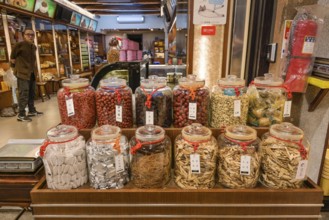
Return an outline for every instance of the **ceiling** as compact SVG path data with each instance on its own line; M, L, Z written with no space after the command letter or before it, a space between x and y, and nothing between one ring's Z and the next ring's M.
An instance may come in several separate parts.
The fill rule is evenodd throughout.
M94 14L101 15L127 15L131 14L148 15L160 15L161 11L162 0L69 0L72 2L90 12ZM176 10L178 14L187 13L188 4L188 0L177 0L177 5Z

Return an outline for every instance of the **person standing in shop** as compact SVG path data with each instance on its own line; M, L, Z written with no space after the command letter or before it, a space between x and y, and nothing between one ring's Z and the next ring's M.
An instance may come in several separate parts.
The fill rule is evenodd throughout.
M33 121L30 117L44 114L36 110L34 103L35 91L37 70L36 57L36 47L34 44L34 40L35 34L33 30L29 28L25 28L23 35L24 41L17 43L14 48L11 54L10 59L13 69L14 74L17 78L18 93L19 95L18 102L19 112L17 120L20 121ZM26 115L25 109L28 105L28 114Z

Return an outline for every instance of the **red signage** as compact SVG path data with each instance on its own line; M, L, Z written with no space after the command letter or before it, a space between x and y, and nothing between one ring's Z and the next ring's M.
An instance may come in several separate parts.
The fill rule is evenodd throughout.
M201 33L201 35L215 35L216 31L216 26L202 26Z

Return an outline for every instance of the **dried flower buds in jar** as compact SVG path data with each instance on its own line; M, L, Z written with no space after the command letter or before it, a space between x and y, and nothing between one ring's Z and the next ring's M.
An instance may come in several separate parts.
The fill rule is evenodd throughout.
M291 93L286 91L286 89L283 85L283 80L279 78L275 78L270 74L264 74L264 77L256 77L254 81L250 84L248 89L247 94L249 98L248 123L250 125L258 127L264 126L267 127L273 124L281 123L283 120L283 116L288 117L290 116L290 108L285 109L285 105L287 100L287 94L289 99L291 97Z
M137 187L142 188L160 188L164 187L166 183L170 180L171 160L171 142L169 137L165 135L164 129L158 126L152 125L147 125L138 128L134 137L130 140L131 166L131 180L133 184Z
M166 78L159 78L155 76L150 76L149 79L145 79L141 81L141 86L137 88L135 92L136 114L136 125L140 126L149 124L156 125L163 127L170 127L172 123L172 91L166 84Z
M214 187L215 183L215 179L217 156L218 148L216 139L212 135L211 130L201 125L201 124L194 123L190 125L183 128L182 134L178 135L175 141L174 156L175 154L175 166L174 170L175 176L175 182L180 188L187 189L206 189Z
M126 81L124 79L114 78L109 78L100 81L100 88L97 89L95 97L96 97L96 102L97 120L99 126L108 124L117 126L121 128L128 128L133 126L133 117L132 94L132 90L126 85Z
M57 94L58 104L62 124L72 125L80 129L89 129L94 127L96 122L95 92L95 91L89 84L88 79L80 78L76 75L71 75L71 79L66 79L62 81L63 87L59 90Z
M70 189L77 188L87 183L88 178L87 175L87 167L86 158L85 141L83 137L78 134L78 130L74 126L64 125L59 125L53 128L52 128L47 131L47 138L40 148L40 156L42 156L48 188L53 189Z
M309 143L304 137L304 133L300 128L296 127L290 123L284 123L272 125L269 132L264 135L260 147L262 155L260 182L267 187L279 189L292 188L301 188L306 177L306 173L309 151Z
M86 147L87 153L87 159L89 174L89 179L91 186L97 189L122 188L129 180L129 146L127 138L121 134L121 130L119 127L107 125L103 125L103 126L96 128L92 131L91 138L88 142Z
M245 125L247 120L248 106L249 101L247 96L245 92L245 81L236 77L235 75L230 75L226 78L223 78L218 81L218 85L214 85L211 97L211 122L210 120L211 127L218 128L225 128L226 126L237 125Z
M218 139L219 151L218 156L219 154L218 173L219 183L226 187L231 188L252 188L256 186L259 179L260 172L261 156L259 152L258 153L260 140L257 138L257 134L255 130L249 127L242 125L237 125L231 126L225 128L225 133L221 134Z
M199 123L205 126L209 125L208 124L208 107L209 109L210 96L208 88L204 86L206 81L197 79L194 75L189 75L189 78L184 77L179 80L179 84L174 89L173 94L173 98L174 102L173 105L174 123L174 127L183 127L189 125L193 123Z

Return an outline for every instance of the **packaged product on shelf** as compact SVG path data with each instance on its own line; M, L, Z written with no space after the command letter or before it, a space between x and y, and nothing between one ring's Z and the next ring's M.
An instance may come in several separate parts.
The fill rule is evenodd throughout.
M224 128L231 125L245 125L247 120L248 106L249 101L246 93L245 84L245 80L238 78L234 75L230 75L226 78L219 79L218 84L214 86L212 91L211 98L211 119L210 123L211 127L218 128Z
M174 150L175 164L174 172L175 174L175 182L180 188L187 189L206 189L214 187L215 183L215 178L218 148L216 139L213 137L210 129L194 122L192 125L187 126L182 129L182 133L176 137Z
M249 99L249 103L248 118L247 122L249 125L258 127L263 126L269 126L273 124L280 123L283 121L283 117L290 117L290 109L288 106L288 99L292 99L291 94L283 85L283 80L280 78L276 78L271 75L273 74L264 74L264 77L256 77L254 81L249 86L247 92ZM291 100L290 105L291 107Z
M309 142L304 137L304 133L300 128L296 127L290 123L284 122L284 123L272 125L268 133L264 134L260 147L262 157L260 182L264 185L270 188L280 189L291 188L301 188L306 177L309 149Z
M96 90L95 94L96 104L97 120L99 126L108 124L117 126L122 128L126 128L133 127L133 115L132 96L132 92L131 88L127 85L126 80L113 77L100 81L100 87Z
M261 156L259 152L259 147L260 141L257 137L257 133L256 130L250 127L242 125L236 125L230 126L225 128L225 133L221 134L218 139L219 150L218 173L219 183L226 187L231 188L252 188L256 186L259 179L260 172Z
M110 42L109 41L109 46L110 46L109 50L107 54L107 59L109 63L114 63L119 61L120 59L120 51L118 49L118 40L116 38L112 38Z
M89 181L92 187L97 188L95 189L122 188L129 180L129 144L127 138L123 135L121 135L121 130L118 126L103 125L103 126L93 129L91 135L91 139L87 143L86 147L87 155L87 159L89 175Z
M138 50L137 53L137 60L143 60L143 51L142 50Z
M142 188L160 188L164 187L166 183L170 180L171 162L171 142L169 137L165 135L165 130L159 126L151 125L145 125L137 129L134 137L130 140L131 166L131 180L133 184L137 187Z
M119 59L120 62L124 62L127 61L127 54L125 50L120 50L120 54Z
M95 92L95 90L89 84L89 79L81 78L77 75L71 75L71 79L66 79L62 81L63 88L60 89L57 94L58 104L62 124L73 125L80 129L94 128L96 121Z
M174 123L174 127L183 127L189 125L193 123L199 123L207 127L208 123L209 112L208 112L210 101L210 94L208 89L205 85L205 81L198 79L194 75L190 75L187 77L183 77L178 80L179 85L175 86L173 93L173 98L174 102L173 105Z
M166 78L159 78L155 76L151 76L147 79L141 80L141 86L137 88L135 92L136 112L136 125L139 126L150 124L157 125L163 127L170 127L172 123L172 91L170 87L166 86Z
M79 135L76 127L68 125L59 125L52 128L47 131L47 138L40 148L40 156L42 156L48 188L53 189L70 189L77 188L87 183L88 178L87 171L85 141L83 137Z

